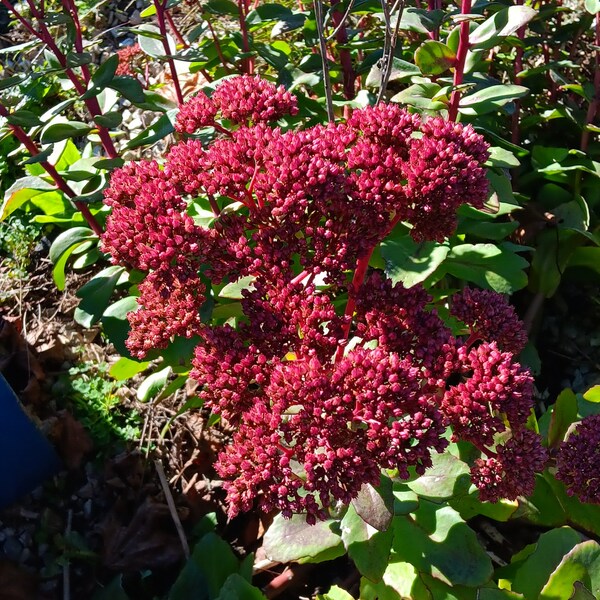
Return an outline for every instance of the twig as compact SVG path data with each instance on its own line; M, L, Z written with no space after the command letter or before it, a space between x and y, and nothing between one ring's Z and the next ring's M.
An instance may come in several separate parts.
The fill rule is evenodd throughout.
M404 0L397 0L390 12L388 9L386 0L382 0L381 4L384 12L386 30L384 46L383 63L383 68L381 76L380 88L377 99L377 103L382 101L387 90L393 66L393 58L400 24L405 6ZM391 16L396 9L398 9L398 14L394 31L391 30Z
M162 463L159 459L155 459L154 462L155 466L167 503L171 516L176 528L183 550L186 561L190 556L190 550L185 533L177 512L171 491L168 484Z
M332 95L332 90L329 72L326 41L324 33L323 18L323 9L321 0L314 0L313 2L321 55L322 60L323 80L328 118L329 122L333 123L335 120Z

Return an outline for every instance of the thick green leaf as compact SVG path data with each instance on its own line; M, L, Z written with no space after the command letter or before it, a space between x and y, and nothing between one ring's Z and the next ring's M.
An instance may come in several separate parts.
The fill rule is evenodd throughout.
M31 165L42 162L47 161L53 152L54 145L52 144L47 146L47 147L37 154L29 157L29 158L23 161L22 165Z
M53 242L49 252L49 257L52 263L56 263L61 256L71 247L76 244L86 241L96 239L96 237L92 230L86 227L73 227L61 233Z
M364 576L375 582L380 581L388 565L393 537L393 531L390 527L387 531L379 531L366 523L358 514L351 504L340 524L342 539L350 557L354 562L359 572Z
M456 59L456 55L447 45L435 40L425 40L416 50L414 56L415 63L422 73L432 75L438 75L445 72L455 64Z
M42 123L39 116L35 113L29 110L24 109L20 109L10 114L7 118L7 122L11 124L16 125L23 127L34 127L39 125Z
M44 144L56 142L71 138L85 136L92 130L92 127L84 123L75 121L68 121L51 124L45 127L40 134L40 141Z
M246 21L249 26L254 26L265 22L269 22L289 19L293 14L291 9L280 4L271 3L267 3L256 7L255 9L249 12L246 18Z
M394 57L391 71L389 81L398 81L402 82L410 80L414 76L422 75L419 67L414 64L404 60ZM382 73L379 64L376 64L371 67L365 85L368 87L379 87L381 83Z
M461 98L459 106L459 112L466 115L480 115L495 111L508 103L525 96L529 93L529 88L523 86L507 84L501 85L493 85L479 90L471 94L466 95Z
M232 573L225 581L216 600L266 600L266 598L258 588L253 586L243 577L237 573Z
M488 222L477 219L460 218L457 230L457 234L467 234L481 239L499 241L506 239L511 234L519 227L518 221L500 222Z
M94 122L98 125L110 129L116 128L121 124L122 120L122 113L119 111L114 111L99 115L94 117Z
M584 0L584 4L585 8L589 13L594 15L600 12L600 0Z
M289 60L288 55L282 50L271 44L266 44L254 43L252 47L265 61L277 70L280 71L288 64Z
M493 146L489 148L490 156L486 164L498 168L515 168L520 166L520 162L511 151L497 146Z
M443 270L460 279L473 282L483 288L491 289L500 293L510 294L517 290L521 289L527 285L527 278L524 269L528 266L528 262L503 244L499 245L489 244L462 244L452 248L443 264Z
M254 280L257 279L253 276L246 276L224 286L221 290L218 295L220 298L224 298L236 300L239 300L243 298L242 292L245 290L252 289Z
M529 287L532 291L541 293L548 298L554 295L561 281L563 273L574 251L585 242L585 238L575 231L555 228L542 231L536 238L536 250L533 257L529 277Z
M162 58L169 53L165 52L165 48L160 31L158 27L150 24L142 24L136 30L138 34L137 41L144 53L153 58ZM174 52L176 48L175 42L171 36L167 35L168 46L171 52Z
M561 527L542 534L535 545L535 548L519 568L512 583L512 590L521 593L527 598L538 598L541 591L553 572L562 560L564 555L574 548L581 540L581 535L569 527Z
M165 387L173 369L169 366L153 373L144 379L144 381L139 385L136 396L140 402L147 402L155 398Z
M600 385L595 385L586 391L583 395L584 399L589 402L596 403L600 403Z
M267 557L271 560L282 563L296 561L301 563L312 562L320 562L333 559L343 555L345 551L341 537L336 532L339 523L332 520L320 521L313 525L307 525L305 515L293 515L291 519L286 519L278 514L264 536L263 549Z
M135 78L128 76L115 76L110 83L108 87L109 87L120 93L123 97L133 103L139 103L144 102L144 90L140 82Z
M109 375L118 381L124 381L129 379L145 370L151 363L148 361L139 361L130 359L126 357L121 357L117 362L113 364L109 370Z
M600 534L600 505L585 503L581 502L577 497L568 495L565 488L564 484L545 471L544 476L552 491L563 508L566 515L566 519L563 523L568 523L573 526L592 533L598 537Z
M498 43L500 38L512 35L521 27L525 25L537 16L537 12L528 6L522 5L514 5L500 10L477 27L474 31L470 33L469 40L471 49L482 48L490 48Z
M22 75L14 75L0 80L0 90L8 89L17 85L21 83L24 79Z
M392 484L390 478L383 477L378 489L369 484L364 484L356 498L352 500L352 505L354 509L361 518L372 527L380 531L386 531L390 525L393 515L394 499L392 491Z
M393 96L390 101L413 106L420 109L431 110L440 110L447 107L443 102L434 100L433 99L442 89L439 84L430 82L420 82L412 85Z
M408 288L422 282L434 272L445 259L450 250L449 245L430 242L416 243L410 235L408 228L403 225L399 225L394 230L381 244L381 255L385 263L385 271L388 277L395 283L400 281Z
M393 520L394 538L393 546L394 556L392 560L410 563L419 571L426 572L451 585L459 584L473 587L482 585L490 579L493 569L488 555L480 544L474 531L470 529L455 510L448 506L436 504L427 500L421 499L419 507L413 514L397 518Z
M119 300L107 308L102 317L101 321L104 333L120 355L132 358L125 344L130 328L127 318L128 313L138 308L136 297L130 296Z
M168 114L164 114L157 119L153 124L127 143L125 148L132 149L144 145L150 145L162 139L174 131L173 123L174 117L173 118Z
M526 498L522 497L518 498L519 506L513 517L518 518L525 518L531 523L546 527L557 527L566 524L567 518L564 509L549 483L549 479L541 475L536 475L536 482L534 493L530 496Z
M237 5L230 0L209 0L207 3L203 4L203 8L206 12L217 15L227 15L235 17L239 15L239 9Z
M87 52L69 52L66 56L66 63L69 68L77 67L89 64L93 61L93 57L91 53Z
M52 271L53 279L59 291L64 291L66 280L65 267L72 253L80 246L86 242L76 242L68 247L55 262Z
M218 598L221 589L230 575L239 572L240 566L239 562L228 544L214 533L209 531L194 547L192 554L173 585L169 594L169 600L212 600Z
M336 585L333 585L326 594L317 594L317 600L354 600L353 596L352 596L345 590Z
M158 93L150 91L144 90L144 102L135 102L136 106L145 110L159 112L163 112L173 111L177 106L177 104Z
M479 515L485 516L500 522L506 522L514 515L518 508L518 503L515 501L510 501L502 499L495 503L479 501L478 491L471 491L470 493L456 495L448 500L449 504L458 511L463 519L467 520Z
M595 540L588 540L577 545L566 555L553 573L539 595L539 600L554 600L558 598L571 598L575 590L575 583L579 581L584 584L585 588L596 598L600 597L600 546Z
M571 424L577 420L577 399L573 391L567 388L560 393L555 403L552 407L552 413L549 425L547 444L551 448L556 447L562 442Z
M114 78L119 62L119 58L117 54L114 54L101 64L99 68L96 70L91 79L92 83L99 91L106 87Z
M74 318L76 322L84 327L89 328L101 318L109 303L115 288L119 280L125 271L123 267L113 265L101 271L79 289L76 294L81 300L75 312Z
M307 19L307 14L295 13L285 19L279 20L273 27L270 36L272 40L286 33L303 27Z
M361 580L360 591L360 600L401 600L422 598L429 600L431 597L420 578L418 573L414 566L406 562L399 562L394 559L390 561L383 575L382 581L375 583L363 577ZM411 543L407 539L406 543Z
M578 268L587 269L599 274L600 274L600 247L582 246L574 249L568 259L567 267L572 268Z
M405 483L394 482L393 486L394 506L394 516L402 515L406 515L415 511L419 505L419 498L416 493L409 489Z
M409 488L422 497L437 499L445 499L457 494L465 494L470 486L470 470L467 464L458 458L446 452L441 454L435 454L432 456L433 464L425 473L417 479L406 484Z
M27 176L21 178L14 182L4 194L4 198L0 212L0 221L6 219L13 211L18 209L26 202L33 197L40 194L48 190L54 190L55 186L36 176Z

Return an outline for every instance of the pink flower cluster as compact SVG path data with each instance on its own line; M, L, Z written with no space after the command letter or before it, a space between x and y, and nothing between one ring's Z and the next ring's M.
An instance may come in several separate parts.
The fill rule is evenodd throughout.
M231 445L222 452L215 467L226 481L231 517L257 503L264 511L305 512L309 523L324 517L334 503L350 501L365 483L377 484L381 468L394 469L402 479L431 465L431 452L441 452L448 443L442 433L451 425L455 438L473 442L487 457L474 465L471 477L489 500L526 493L545 456L538 437L524 428L531 407L532 377L513 358L523 344L522 326L501 295L467 289L455 299L451 309L472 332L468 340L454 337L438 315L428 294L420 287L406 289L373 270L363 282L372 250L400 220L409 223L414 239L443 239L454 231L456 210L463 201L481 207L487 192L484 165L488 155L486 142L471 128L437 119L423 120L393 104L356 110L347 122L285 131L268 123L297 111L296 101L288 92L260 79L243 75L220 83L210 98L200 93L181 108L175 128L187 135L212 124L217 136L206 148L196 139L183 140L170 149L163 166L145 161L115 171L105 201L113 208L102 243L114 261L148 273L140 288L139 309L128 316L132 329L128 343L132 355L142 358L150 348L164 348L174 336L202 336L195 352L192 375L198 382L205 405L237 427ZM198 316L210 283L215 288L247 276L253 283L243 292L237 326L203 324ZM210 226L197 225L188 206L191 202L214 215ZM349 283L349 273L356 269L355 281Z
M217 113L225 119L239 125L246 125L250 122L254 124L276 120L286 115L295 115L298 111L296 99L282 86L277 87L269 82L258 77L245 75L222 81L210 98L203 92L199 92L182 106L177 116L175 126L176 132L192 134L199 129L214 125Z

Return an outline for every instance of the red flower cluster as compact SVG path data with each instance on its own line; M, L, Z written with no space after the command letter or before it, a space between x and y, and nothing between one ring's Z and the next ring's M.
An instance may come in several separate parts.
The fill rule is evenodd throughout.
M298 111L296 98L286 91L282 85L278 87L258 77L244 75L222 81L210 98L204 92L200 92L185 103L181 108L177 116L175 126L176 132L192 134L199 129L215 124L216 114L220 113L221 117L239 125L246 125L250 122L254 124L276 120L286 115L295 115Z
M465 341L454 337L432 307L432 300L422 288L406 289L375 272L348 285L348 271L365 272L371 252L400 219L410 224L415 239L442 239L453 232L456 208L463 200L481 207L487 191L484 167L488 145L470 128L433 118L425 121L391 104L357 110L346 123L283 131L268 122L297 111L295 99L284 89L247 75L223 81L209 97L200 93L181 108L175 128L187 134L212 124L218 137L205 148L199 140L182 141L171 149L162 168L150 161L115 171L105 200L112 208L102 246L118 262L149 273L140 287L139 309L131 315L130 351L140 358L152 347L164 347L173 336L200 335L192 372L206 406L238 427L232 443L220 456L215 468L225 478L232 516L258 502L263 509L305 513L309 522L322 518L334 503L351 501L364 483L378 483L381 468L395 469L405 479L411 468L421 474L431 463L431 453L445 448L444 429L451 424L456 438L473 441L489 458L474 467L473 480L491 499L525 490L543 458L539 438L524 429L531 404L532 378L512 357L520 342L516 318L500 295L465 291L452 308L478 336ZM237 327L202 325L198 314L206 293L200 274L215 287L247 275L253 280L240 302L243 315ZM210 227L199 226L188 213L190 198L215 216ZM344 316L336 305L347 291L349 298ZM224 128L228 122L238 126L230 131Z
M600 414L586 417L577 425L566 441L561 443L557 460L557 478L564 482L570 495L577 495L583 502L600 503Z
M451 314L459 319L469 327L473 339L494 339L502 350L511 352L516 355L522 351L527 342L527 333L524 325L518 318L513 307L501 296L494 292L487 290L478 290L470 288L464 288L461 292L452 296Z
M130 76L134 77L136 74L134 68L143 62L146 57L139 44L135 42L135 44L125 47L117 51L118 58L119 62L116 71L116 75L121 76Z

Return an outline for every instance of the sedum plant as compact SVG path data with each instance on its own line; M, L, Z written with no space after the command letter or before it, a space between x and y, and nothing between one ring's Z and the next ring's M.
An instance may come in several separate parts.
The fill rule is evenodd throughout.
M281 129L271 122L297 113L296 99L286 91L256 77L239 76L221 82L210 97L201 92L181 108L174 127L187 136L209 126L217 133L206 149L198 139L186 138L172 147L162 167L151 161L130 164L114 173L105 200L112 208L101 245L115 263L144 272L137 309L128 315L131 331L126 344L132 355L142 360L151 349L167 347L173 336L198 337L192 372L205 405L237 427L231 444L220 455L215 468L225 478L231 517L258 504L262 510L305 514L309 524L325 518L338 503L348 504L366 484L378 485L383 468L404 480L432 465L432 454L447 447L446 426L452 427L451 440L469 442L482 454L471 465L471 478L485 501L533 493L536 472L542 471L548 457L538 434L526 428L532 407L533 377L515 358L527 342L523 326L501 294L466 289L450 298L450 312L463 323L468 336L454 335L432 305L432 297L420 286L406 288L368 265L378 244L402 221L415 241L444 240L456 227L456 209L465 202L482 209L488 191L484 165L489 145L472 128L434 117L423 119L394 105L383 104L356 110L345 123ZM241 287L240 311L235 320L216 325L203 323L200 315L213 287L236 284ZM192 216L202 210L213 213L206 225Z

